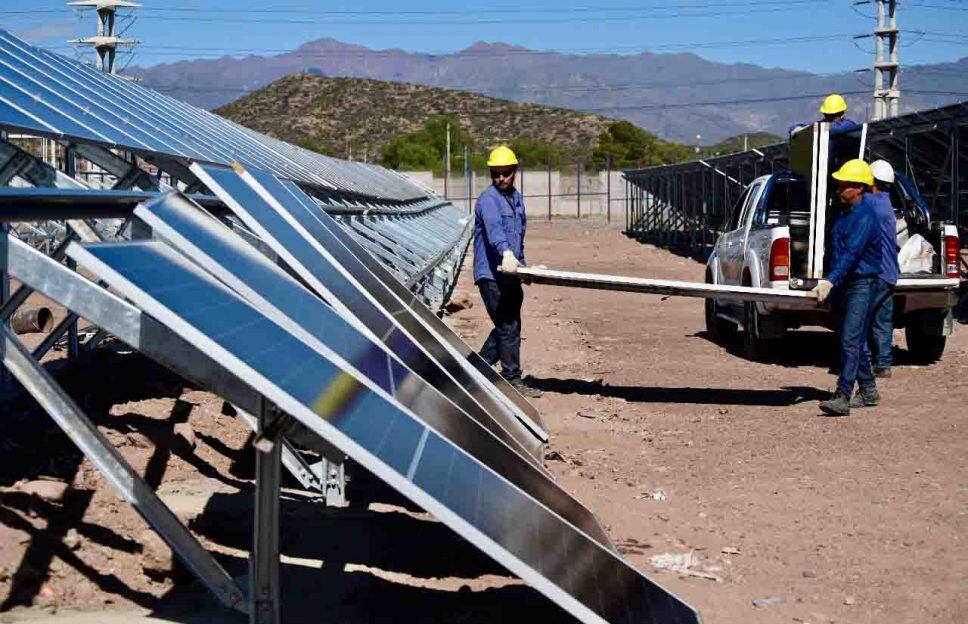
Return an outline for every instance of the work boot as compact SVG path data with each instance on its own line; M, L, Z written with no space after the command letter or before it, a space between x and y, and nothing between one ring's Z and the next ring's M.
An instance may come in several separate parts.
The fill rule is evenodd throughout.
M892 378L892 371L891 367L885 367L883 368L875 368L873 371L874 376L877 378Z
M881 398L877 389L878 388L872 386L868 388L859 388L850 402L850 408L859 408L879 405Z
M837 390L831 398L826 401L820 402L819 406L822 412L831 416L846 416L850 414L851 401L849 396Z
M518 378L509 380L510 385L514 388L525 398L537 398L542 396L542 392L525 384L522 379Z

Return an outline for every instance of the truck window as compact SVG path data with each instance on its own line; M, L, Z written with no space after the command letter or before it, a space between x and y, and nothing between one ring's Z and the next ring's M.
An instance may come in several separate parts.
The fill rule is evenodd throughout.
M736 230L739 226L740 217L750 193L750 187L747 187L736 203L732 207L725 231L731 231Z
M754 206L758 203L760 191L764 183L760 182L755 184L750 188L742 213L740 220L740 225L745 226L749 221L749 215L754 210Z

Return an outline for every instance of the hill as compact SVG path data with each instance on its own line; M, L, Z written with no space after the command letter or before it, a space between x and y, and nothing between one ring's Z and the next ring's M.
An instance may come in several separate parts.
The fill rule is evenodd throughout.
M514 140L549 145L566 158L591 157L599 139L616 121L607 117L554 107L507 101L473 93L427 87L404 83L352 78L329 78L309 73L299 73L281 79L216 111L220 115L260 132L331 155L377 160L390 142L399 137L422 131L431 121L445 116L454 119L452 141L453 155L460 157L461 143L468 142L480 155L489 147ZM648 137L657 150L683 148Z
M478 43L452 54L430 55L397 49L375 50L326 38L308 42L290 52L276 55L235 57L186 61L127 70L143 79L144 84L208 109L223 105L294 72L309 71L328 76L371 78L468 91L515 101L545 104L628 120L667 139L693 144L698 133L707 144L745 133L763 131L783 136L791 121L815 119L820 94L835 91L847 92L854 118L865 121L872 88L870 73L825 75L745 64L716 63L691 53L667 54L570 54L532 50L500 43ZM963 100L968 90L968 57L952 63L903 67L901 108L905 112ZM714 105L694 106L705 102L721 102Z
M756 132L727 138L713 145L701 147L702 156L714 156L744 151L744 146L748 149L752 149L784 141L784 137L764 132Z

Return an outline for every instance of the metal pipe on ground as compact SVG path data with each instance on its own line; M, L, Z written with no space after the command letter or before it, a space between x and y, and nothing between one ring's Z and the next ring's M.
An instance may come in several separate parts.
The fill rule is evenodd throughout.
M50 332L53 327L54 321L54 317L50 308L43 306L27 308L19 310L12 315L10 320L11 328L15 334L44 333Z

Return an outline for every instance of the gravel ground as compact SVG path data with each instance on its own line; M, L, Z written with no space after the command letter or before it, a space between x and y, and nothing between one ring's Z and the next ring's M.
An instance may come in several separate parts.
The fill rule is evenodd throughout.
M895 376L881 386L886 404L840 419L821 418L815 404L835 383L826 370L835 347L828 331L796 331L772 363L743 360L737 345L715 345L704 336L701 300L531 286L525 292L523 361L544 396L534 400L552 432L549 466L561 484L597 513L631 562L700 609L707 623L961 622L968 605L964 579L968 571L965 414L968 332L959 326L942 361L929 367L906 366L901 332ZM177 565L135 512L122 502L33 402L9 389L0 404L0 622L57 622L132 621L150 615L172 622L245 622L217 607ZM359 471L350 488L352 508L328 512L299 491L288 488L283 504L285 621L554 621L563 615L439 524ZM117 345L66 371L55 352L47 364L105 433L233 575L244 577L250 536L252 456L248 432L217 400ZM598 223L532 222L528 242L528 260L553 268L700 281L701 264L633 241ZM453 297L461 309L445 319L476 348L490 327L467 268ZM690 555L684 574L654 568L653 556Z

